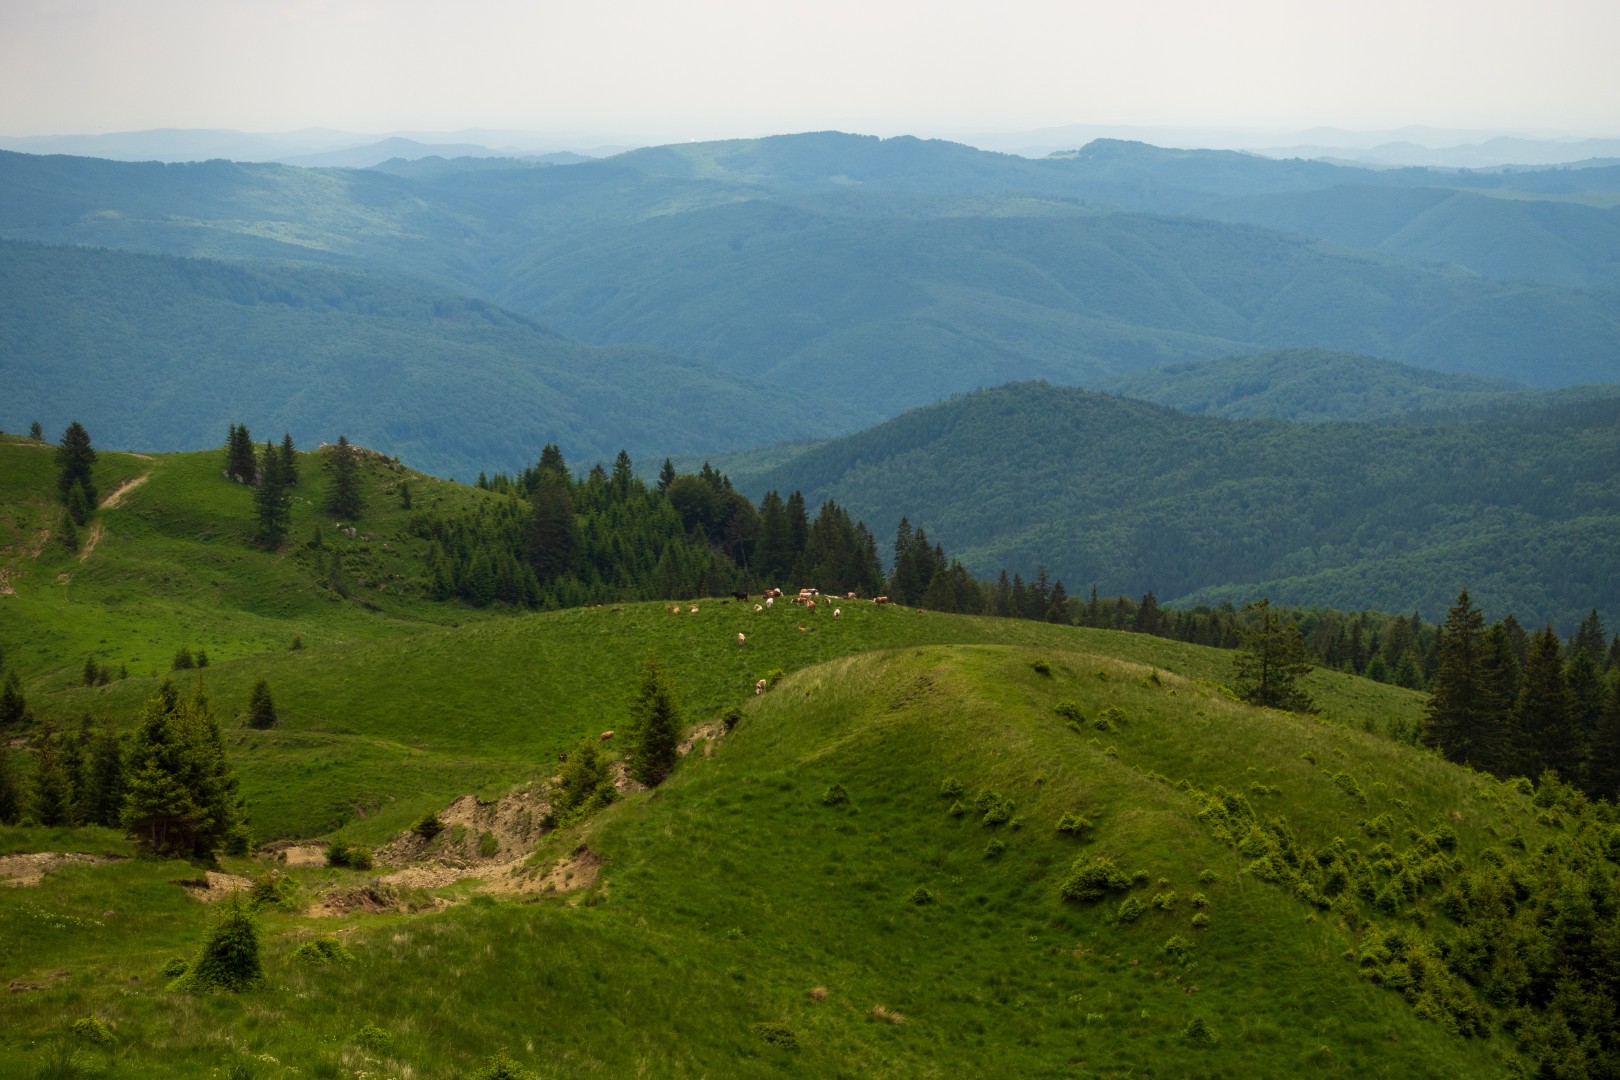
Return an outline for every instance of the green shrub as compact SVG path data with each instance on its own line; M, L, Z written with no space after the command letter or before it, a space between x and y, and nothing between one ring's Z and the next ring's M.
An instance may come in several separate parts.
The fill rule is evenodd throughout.
M1173 890L1157 894L1151 900L1152 905L1160 910L1169 911L1174 910L1179 900L1178 894Z
M726 709L722 714L721 718L726 731L730 732L739 724L743 716L741 707L733 706Z
M1062 699L1054 705L1054 712L1072 726L1076 726L1084 720L1080 707L1073 699Z
M1212 884L1218 880L1218 875L1212 870L1205 868L1198 873L1197 879L1200 883L1207 884Z
M1194 950L1194 944L1179 935L1173 935L1160 948L1161 953L1172 960L1179 962L1186 960Z
M767 687L773 687L785 676L786 672L778 668L770 671L766 676Z
M71 1029L73 1035L83 1041L100 1046L106 1046L114 1043L114 1036L107 1024L97 1017L89 1016L80 1018L73 1023Z
M254 911L271 906L284 906L292 897L296 891L296 885L289 877L272 872L254 875L251 886L248 891L248 905Z
M430 810L423 814L411 827L410 831L422 839L428 841L432 840L444 831L445 826L434 811Z
M356 958L336 937L327 935L315 938L305 942L296 948L291 954L292 958L306 964L317 965L327 965L331 964L346 965L354 962Z
M1125 892L1131 887L1131 880L1109 860L1095 857L1077 859L1060 886L1060 894L1065 899L1080 902L1096 901L1110 891Z
M1063 814L1058 821L1056 827L1057 831L1064 832L1083 837L1093 828L1092 823L1082 815L1073 812Z
M1006 851L1006 846L1005 842L998 838L992 838L986 845L984 854L986 858L993 858L998 857Z
M499 854L500 844L498 839L491 831L486 831L479 837L478 853L481 858L491 858Z
M951 816L960 816L964 814L967 808L962 802L958 800L952 804L948 811Z
M532 1074L523 1068L508 1055L507 1051L503 1048L494 1055L486 1059L483 1065L468 1076L468 1080L530 1080Z
M1117 910L1117 918L1120 923L1130 923L1135 921L1148 909L1138 897L1126 897L1120 904Z
M1206 909L1210 906L1210 902L1207 896L1201 892L1196 892L1190 896L1190 902L1193 907L1200 909Z
M1219 1042L1219 1037L1211 1030L1203 1017L1195 1016L1181 1031L1179 1037L1180 1041L1189 1045L1201 1047L1212 1047Z
M981 820L982 825L991 826L1005 823L1012 819L1016 806L1009 800L1002 799L991 804L985 811Z
M925 886L919 883L908 896L909 902L916 905L926 905L935 902L935 895Z
M1110 732L1114 731L1127 720L1123 711L1116 706L1109 706L1101 710L1092 725L1099 731Z
M351 1042L369 1052L381 1055L391 1051L393 1044L393 1037L391 1033L377 1025L368 1023L351 1036Z
M939 793L941 797L954 799L958 799L965 789L961 780L954 776L947 778L942 782Z
M1194 914L1190 921L1192 926L1196 929L1204 929L1208 927L1210 923L1209 915L1202 910Z
M1044 658L1038 658L1030 661L1030 667L1037 673L1046 676L1051 676L1051 667L1049 662Z
M185 959L180 957L173 957L164 962L159 972L166 977L172 979L176 978L185 973L189 966L189 962Z
M1368 802L1365 793L1354 776L1350 773L1341 771L1330 775L1331 781L1348 795L1364 805Z
M239 992L259 987L265 981L257 922L248 908L234 898L223 904L199 956L189 969L170 984L170 990L194 993L206 993L217 989Z
M847 803L849 799L847 792L840 784L833 784L821 796L822 803L826 805L835 805Z
M750 1030L772 1045L782 1049L791 1050L798 1049L798 1040L796 1034L784 1024L770 1022L761 1022L750 1025Z
M585 818L613 802L617 797L611 759L598 740L584 739L570 750L560 772L559 779L550 792L551 814L554 824L567 826Z

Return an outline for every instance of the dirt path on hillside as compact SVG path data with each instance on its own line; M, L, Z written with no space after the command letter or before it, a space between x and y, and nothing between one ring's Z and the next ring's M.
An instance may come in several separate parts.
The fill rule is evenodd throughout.
M120 857L78 853L46 853L28 853L0 856L0 885L23 887L36 886L42 883L45 874L61 866L71 864L102 864L120 861Z
M125 482L106 496L99 505L99 509L105 510L115 508L122 504L124 497L131 491L145 483L150 477L152 473L148 472Z
M105 532L103 525L99 520L92 523L79 555L79 563L83 563L88 559Z

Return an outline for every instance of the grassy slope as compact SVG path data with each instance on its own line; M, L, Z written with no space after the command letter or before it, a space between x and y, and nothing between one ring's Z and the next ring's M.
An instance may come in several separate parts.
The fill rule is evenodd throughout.
M557 748L624 720L632 672L647 654L663 659L694 723L742 703L746 718L712 757L689 759L673 780L541 845L544 863L585 841L608 859L602 885L579 898L467 904L434 915L353 917L335 925L280 911L265 916L271 990L243 997L182 998L162 991L161 963L196 946L209 915L170 882L198 874L186 865L139 860L58 870L39 888L0 891L0 977L46 987L0 1001L0 1073L31 1069L77 1016L98 1015L114 1026L113 1075L201 1076L232 1062L280 1075L261 1055L314 1076L455 1076L503 1044L542 1075L1271 1075L1304 1065L1335 1075L1480 1075L1507 1045L1454 1040L1339 960L1350 934L1267 884L1231 880L1232 854L1205 834L1190 796L1148 776L1275 791L1251 797L1313 845L1359 835L1357 821L1381 810L1423 826L1452 811L1468 857L1493 833L1536 830L1515 795L1359 729L1411 728L1422 700L1407 691L1324 672L1311 677L1329 724L1238 707L1217 692L1231 655L1148 637L845 603L842 618L703 601L696 614L650 603L430 626L471 612L377 594L378 611L326 598L292 560L252 551L230 534L241 490L216 483L216 454L139 459L103 453L101 485L151 469L151 479L99 519L109 531L61 597L46 553L3 601L4 634L55 644L24 651L31 704L43 716L67 721L87 711L127 726L158 678L142 673L103 688L70 687L87 640L126 620L151 657L203 643L218 657L205 673L261 836L335 834L373 843L469 789L489 793L548 774ZM1121 926L1110 921L1115 902L1075 908L1056 894L1068 862L1081 852L1106 854L1149 875L1140 898L1173 887L1180 904ZM1015 800L1024 824L997 832L948 813L937 789L948 774ZM112 833L5 830L0 850L129 851ZM336 929L361 961L354 969L305 969L288 955L301 939ZM260 734L230 724L261 674L275 687L283 724ZM1111 703L1128 716L1117 732L1075 734L1051 710L1069 697L1090 717ZM379 537L403 523L383 497L396 474L375 458L368 469ZM349 1040L368 1021L394 1034L392 1054L367 1056ZM365 881L349 871L296 871L306 899L328 884ZM1052 830L1057 816L1073 809L1097 825L1084 843ZM1371 801L1362 807L1325 780L1339 769L1357 774ZM1195 1015L1222 1037L1203 1051L1178 1039ZM1197 940L1192 959L1178 966L1158 949L1175 932ZM801 1046L782 1051L750 1025L786 1024ZM791 673L770 695L753 698L752 680L778 667ZM1210 929L1191 931L1192 892L1210 896ZM836 782L851 803L826 807L821 794ZM900 1026L867 1015L875 1004L905 1015ZM918 884L935 891L934 905L907 902ZM446 485L441 499L492 498ZM1009 844L999 859L985 855L992 834ZM295 511L296 537L317 518ZM296 627L310 647L284 649Z
M130 1071L160 1059L173 1075L195 1075L252 1053L325 1076L410 1064L420 1076L452 1076L503 1044L542 1075L957 1075L1272 1076L1301 1066L1340 1076L1484 1075L1507 1044L1461 1041L1418 1019L1398 997L1367 984L1340 958L1353 936L1270 885L1232 878L1232 853L1206 835L1191 797L1147 774L1239 789L1265 783L1262 811L1285 816L1306 845L1359 836L1357 820L1384 810L1423 826L1452 811L1468 858L1496 831L1536 831L1518 797L1437 761L1352 729L1237 706L1198 681L1160 673L1132 658L1149 639L1048 629L1039 647L906 645L811 666L747 705L741 726L711 757L690 759L667 786L619 804L577 832L552 836L540 852L548 861L584 840L608 860L602 885L579 907L554 897L533 905L475 903L435 915L356 917L336 925L273 912L267 918L271 992L184 1000L158 990L157 967L200 935L205 913L163 882L192 872L143 862L62 870L38 893L0 895L5 978L38 981L48 967L69 972L62 985L9 999L0 1064L32 1060L41 1041L81 1014L104 1016L120 1034L115 1062ZM1070 860L1100 853L1149 876L1134 896L1176 890L1177 907L1115 925L1115 898L1091 907L1064 903L1056 890ZM1015 800L1023 825L992 830L969 814L952 818L937 790L948 775ZM287 957L300 938L335 928L361 959L354 970L304 969ZM1128 717L1116 732L1075 734L1051 710L1058 698L1074 699L1089 718L1111 703ZM392 1061L368 1061L346 1042L368 1021L395 1034ZM1370 793L1365 807L1325 781L1329 769L1354 771ZM1083 842L1052 830L1062 812L1082 811L1097 827ZM779 1022L797 1033L798 1051L771 1047L749 1025ZM1215 1049L1197 1049L1178 1035L1198 1015L1222 1037ZM670 616L671 636L701 647L702 621ZM1196 942L1184 965L1159 952L1173 933ZM1210 928L1191 930L1192 893L1208 894ZM835 783L849 791L848 805L825 806L821 794ZM356 875L305 871L306 888ZM867 1015L875 1004L905 1015L893 1026ZM936 893L930 906L908 902L918 884ZM992 835L1008 844L999 858L985 854ZM1031 670L1037 656L1051 661L1050 677Z

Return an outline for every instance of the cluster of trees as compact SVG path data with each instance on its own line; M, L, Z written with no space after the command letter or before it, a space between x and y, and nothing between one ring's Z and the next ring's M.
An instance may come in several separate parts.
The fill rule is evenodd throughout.
M1508 618L1488 626L1463 589L1438 634L1435 669L1423 738L1450 760L1504 777L1539 776L1548 770L1593 797L1613 800L1620 795L1620 668L1615 665L1615 651L1595 610L1582 622L1567 649L1550 625L1528 636Z
M232 423L229 429L225 450L225 475L230 481L253 486L257 542L268 548L277 548L285 538L291 523L291 490L300 483L300 471L297 453L290 433L285 433L280 445L267 441L256 451L248 425ZM328 453L325 464L329 482L323 509L343 520L356 520L364 511L364 502L359 473L359 451L341 434L337 443Z
M166 680L140 712L137 729L127 738L119 736L109 722L97 727L87 715L75 733L60 733L48 726L36 737L32 775L24 775L20 760L12 760L5 742L0 742L0 824L25 822L43 825L95 825L126 829L147 849L164 855L209 858L217 851L244 852L250 846L236 780L226 755L220 728L200 682L191 696L184 700L172 682Z

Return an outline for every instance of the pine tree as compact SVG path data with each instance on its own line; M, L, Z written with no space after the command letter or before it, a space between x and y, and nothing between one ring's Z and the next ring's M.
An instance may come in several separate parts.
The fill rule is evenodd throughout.
M1133 630L1139 633L1156 634L1160 631L1162 617L1154 591L1149 590L1143 596L1138 607L1134 621Z
M91 742L86 771L85 789L81 801L85 821L90 824L112 827L118 825L124 797L123 766L123 741L108 722Z
M296 451L290 433L284 433L284 437L279 450L279 461L282 483L289 488L297 485L299 481L299 472Z
M257 479L257 464L254 446L247 424L239 425L232 423L230 427L226 447L226 477L239 484L254 484Z
M9 742L0 738L0 825L15 825L22 819L24 806L28 803L20 776L13 764Z
M1530 755L1526 775L1537 776L1546 769L1553 769L1568 782L1577 778L1584 748L1572 721L1568 689L1564 673L1560 640L1549 624L1531 638L1527 660L1524 666L1516 712L1516 724L1529 742Z
M1312 700L1296 683L1314 668L1306 653L1303 640L1296 625L1271 609L1269 601L1262 599L1244 607L1249 619L1242 648L1234 660L1235 689L1242 699L1260 705L1295 712L1307 712L1315 709Z
M143 708L129 751L121 823L145 846L156 853L210 858L214 851L240 841L241 833L235 778L228 763L218 725L200 687L190 700L182 704L172 684L167 682Z
M1045 621L1062 625L1069 625L1072 621L1069 610L1067 593L1061 578L1053 584L1050 600L1046 614Z
M80 543L77 530L70 512L64 511L59 521L56 538L63 548L70 553L76 553L79 549Z
M1439 749L1448 760L1479 766L1481 760L1474 744L1481 711L1481 676L1483 616L1471 603L1467 590L1463 588L1450 610L1439 637L1439 653L1423 730L1425 745Z
M28 711L26 699L23 693L20 680L14 668L7 671L4 680L0 682L0 731L14 727L22 722Z
M278 720L276 710L267 680L260 678L256 683L250 695L247 720L247 726L262 730L274 727Z
M656 661L648 660L643 664L631 710L629 764L630 776L650 787L662 782L674 769L681 730L680 710L669 681Z
M43 428L38 420L31 422L29 432L29 438L35 442L43 442Z
M290 528L291 498L285 478L279 453L271 443L266 442L258 470L259 482L254 494L259 543L272 550L280 546Z
M659 495L666 495L677 474L671 460L666 458L661 467L656 488Z
M97 501L91 471L97 458L88 433L78 421L73 421L64 432L56 452L56 462L59 470L58 481L59 492L65 502L76 484L82 486L87 503L93 507Z
M549 585L575 569L580 545L580 536L570 484L565 472L543 467L539 474L530 501L530 520L528 534L528 560L542 585Z
M1492 625L1483 635L1476 685L1476 715L1471 761L1474 766L1502 778L1530 774L1524 769L1528 750L1515 721L1515 706L1518 694L1519 666L1505 627L1501 622Z
M359 518L365 508L360 486L358 454L344 436L340 435L338 442L330 451L326 464L330 479L330 485L324 506L326 510L344 521L353 521Z
M1611 674L1605 687L1604 702L1592 740L1587 775L1587 791L1590 796L1615 802L1620 801L1620 674Z
M75 795L71 776L62 759L60 740L54 730L48 729L40 739L34 782L33 798L29 817L37 824L50 827L65 826L76 824L74 813Z
M74 523L81 526L87 523L91 513L92 506L83 483L75 483L68 493L66 506L68 515Z

